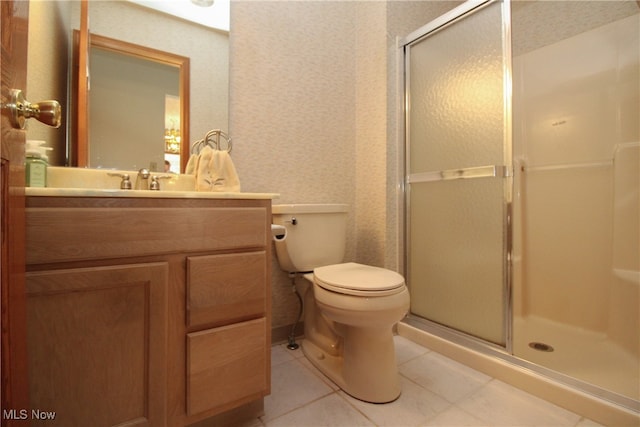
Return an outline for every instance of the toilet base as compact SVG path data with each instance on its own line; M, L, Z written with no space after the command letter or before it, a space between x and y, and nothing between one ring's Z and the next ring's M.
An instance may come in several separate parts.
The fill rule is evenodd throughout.
M311 363L345 392L355 398L369 403L388 403L394 401L400 396L401 390L395 355L392 332L376 329L369 331L360 331L349 334L351 328L347 327L345 331L344 350L341 355L333 355L327 352L311 341L306 338L302 343L302 351Z

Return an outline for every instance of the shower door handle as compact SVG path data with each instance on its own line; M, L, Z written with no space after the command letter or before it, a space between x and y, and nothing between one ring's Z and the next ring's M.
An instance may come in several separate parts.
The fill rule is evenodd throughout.
M509 167L501 165L493 165L489 166L473 167L466 168L416 173L408 176L407 181L409 183L419 183L439 181L459 179L467 179L491 177L506 177L511 176Z

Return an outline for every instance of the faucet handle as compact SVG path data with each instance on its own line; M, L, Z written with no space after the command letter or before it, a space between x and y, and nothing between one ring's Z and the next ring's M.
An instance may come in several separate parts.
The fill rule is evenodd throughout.
M162 179L170 179L174 177L170 175L155 175L151 177L152 180L148 189L158 191L160 190L160 185L159 180Z
M122 178L122 180L120 184L120 189L127 190L131 190L132 188L132 183L131 183L129 174L123 173L124 174L108 172L109 177L110 176L114 176Z

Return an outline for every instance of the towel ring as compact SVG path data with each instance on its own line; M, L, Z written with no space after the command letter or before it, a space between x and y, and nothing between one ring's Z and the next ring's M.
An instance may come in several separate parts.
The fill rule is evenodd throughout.
M212 146L215 150L231 152L232 148L232 144L231 139L228 135L219 129L215 129L208 132L205 136L205 144ZM225 140L222 147L221 144L221 138Z
M231 152L232 148L232 144L231 139L228 135L219 129L215 129L206 133L205 138L196 141L192 146L190 152L192 154L199 154L202 149L206 146L211 146L214 150ZM220 141L222 137L224 141Z
M195 141L191 148L190 153L193 154L199 154L204 145L204 139L200 139L200 140Z

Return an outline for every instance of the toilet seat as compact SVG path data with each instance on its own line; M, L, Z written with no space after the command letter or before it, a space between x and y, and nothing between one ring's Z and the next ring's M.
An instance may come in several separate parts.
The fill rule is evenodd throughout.
M351 262L326 266L314 269L314 283L329 291L356 296L383 296L392 295L401 292L405 287L404 278L397 273L386 269Z

